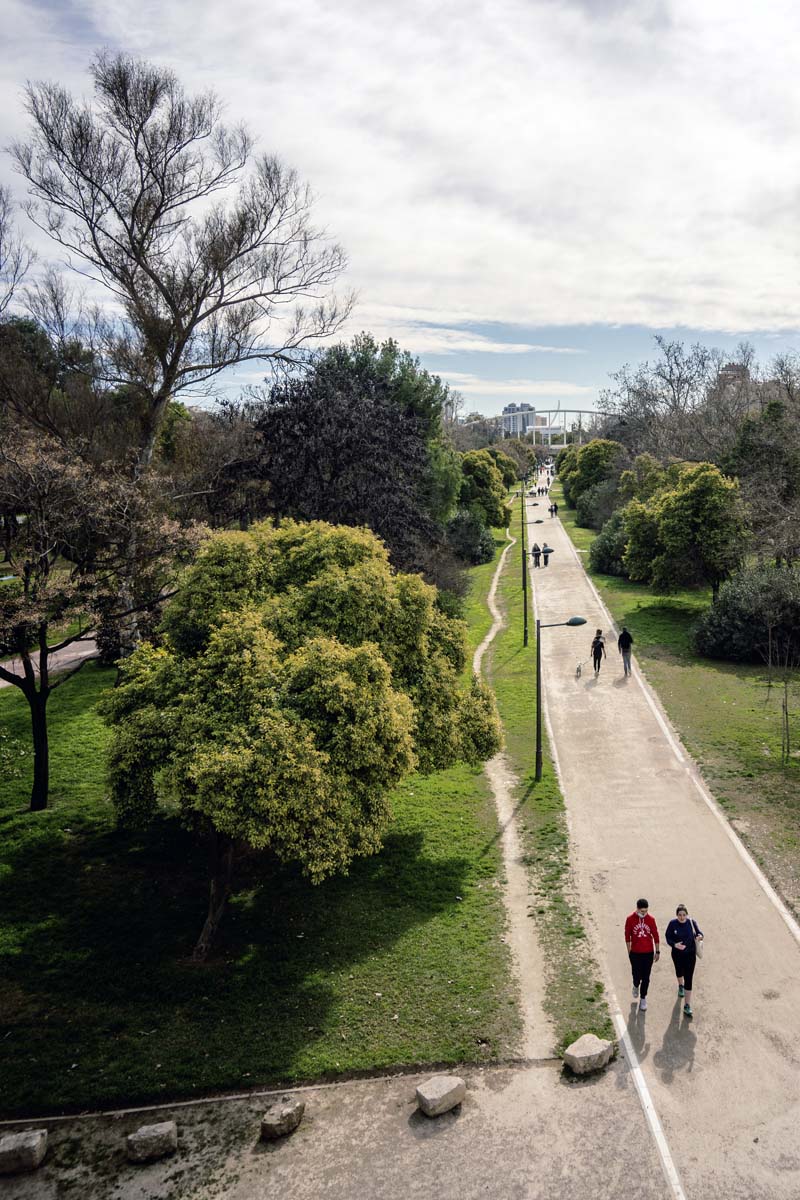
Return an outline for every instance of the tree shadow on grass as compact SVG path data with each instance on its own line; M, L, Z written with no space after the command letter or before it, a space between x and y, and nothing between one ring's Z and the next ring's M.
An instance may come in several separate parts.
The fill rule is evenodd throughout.
M314 887L298 873L260 855L245 862L214 960L202 968L187 959L204 919L207 897L204 856L176 821L164 820L144 837L108 828L67 838L57 828L9 854L0 884L4 931L0 935L0 1006L5 1023L0 1036L0 1073L5 1114L113 1104L291 1079L308 1068L297 1067L318 1040L330 1037L353 964L386 951L413 928L430 920L463 894L470 865L464 858L426 858L422 833L390 833L379 856L357 861L349 875Z

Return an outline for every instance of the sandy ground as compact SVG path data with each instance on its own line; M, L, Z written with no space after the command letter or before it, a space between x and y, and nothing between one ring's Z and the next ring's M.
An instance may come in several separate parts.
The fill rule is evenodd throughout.
M634 678L625 679L610 618L593 589L559 521L548 521L544 529L555 551L547 568L533 571L538 618L555 623L576 614L588 618L585 627L545 629L542 634L545 688L569 819L582 904L591 915L595 944L638 1055L687 1196L701 1200L779 1200L800 1197L800 949L796 935L752 872L726 820L704 798L696 768L676 740L634 662ZM682 1017L668 947L654 970L647 1014L637 1014L631 1005L629 969L623 936L623 923L639 896L646 896L662 931L679 903L686 903L706 935L706 952L695 977L693 1022ZM588 657L591 639L597 627L605 629L609 653L596 680L590 666L576 679L575 665Z
M0 1182L1 1200L274 1200L315 1200L325 1196L341 1200L399 1200L404 1197L444 1200L617 1200L631 1194L639 1200L665 1200L668 1194L656 1153L644 1130L641 1112L626 1066L620 1062L591 1081L567 1082L556 1065L487 1068L466 1072L467 1098L458 1109L431 1121L416 1110L415 1087L426 1076L400 1076L300 1090L307 1106L303 1122L294 1136L272 1144L258 1142L259 1117L273 1096L132 1115L68 1122L52 1127L50 1148L44 1166L33 1176ZM123 1137L138 1126L171 1116L179 1120L179 1154L143 1168L126 1163Z

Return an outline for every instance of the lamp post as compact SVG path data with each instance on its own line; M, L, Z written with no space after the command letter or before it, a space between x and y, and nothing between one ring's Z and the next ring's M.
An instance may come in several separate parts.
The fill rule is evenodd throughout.
M527 569L527 558L525 534L526 501L528 476L526 475L523 482L521 509L521 541L523 608L524 612L523 619L523 646L528 647L528 608L527 585L528 576Z
M586 618L575 616L564 622L559 622L543 624L540 620L536 620L536 746L535 769L535 781L540 781L542 777L543 754L542 749L541 691L541 629L563 626L575 627L586 624Z

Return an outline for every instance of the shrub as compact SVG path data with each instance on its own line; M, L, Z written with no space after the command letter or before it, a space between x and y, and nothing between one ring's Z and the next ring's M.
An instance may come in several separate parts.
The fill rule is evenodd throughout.
M447 529L448 544L459 557L472 565L478 565L491 561L494 553L494 540L491 532L475 513L465 509L459 511L448 524Z
M609 479L593 485L580 495L576 504L576 524L582 527L600 530L613 513L617 499L617 487L613 480Z
M600 533L591 545L589 556L592 569L603 574L625 577L626 572L623 560L627 544L627 535L623 514L617 510L605 523Z
M762 565L743 570L721 585L717 602L706 611L694 627L692 639L698 652L708 657L741 662L767 662L770 658L778 665L791 665L800 661L800 567Z

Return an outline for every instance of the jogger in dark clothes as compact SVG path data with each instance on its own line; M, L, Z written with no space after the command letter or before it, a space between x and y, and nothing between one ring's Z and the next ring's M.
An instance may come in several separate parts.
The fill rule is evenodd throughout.
M644 1012L647 1008L647 996L653 963L660 958L660 938L655 920L648 912L649 905L647 899L641 898L637 902L636 911L629 915L625 923L625 939L632 971L633 989L632 994L634 999L639 998L639 1009Z

